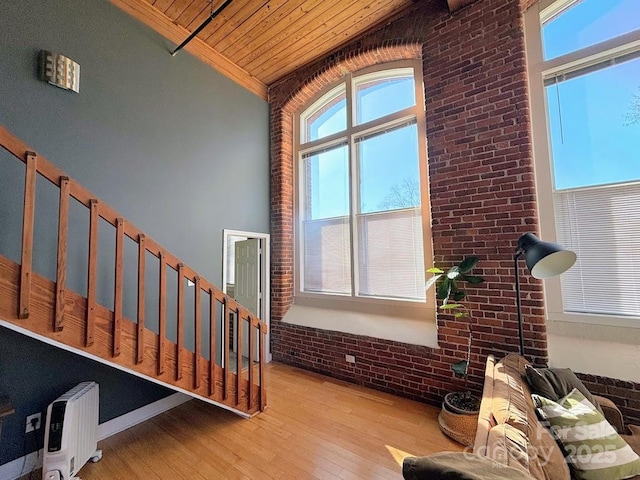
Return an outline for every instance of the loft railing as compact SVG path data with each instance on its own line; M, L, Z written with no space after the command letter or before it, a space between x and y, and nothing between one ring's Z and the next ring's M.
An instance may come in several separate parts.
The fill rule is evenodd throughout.
M266 324L216 287L67 175L0 126L0 145L9 153L26 164L25 177L21 256L20 266L0 255L0 320L86 353L204 400L250 415L266 407L265 362ZM36 181L38 174L59 188L57 259L55 283L33 272L34 222L36 211ZM69 205L72 198L89 210L88 263L86 298L67 288L69 233ZM100 218L115 228L115 279L113 287L113 311L98 303L98 233ZM135 321L124 317L125 241L127 237L137 243L137 317ZM146 297L151 286L147 284L147 251L157 259L159 272L157 287L158 309L157 332L147 328ZM193 304L194 334L193 351L185 347L185 310L187 302L184 283L188 280L194 284ZM176 307L175 343L167 337L167 301L174 292ZM174 290L168 288L167 269L175 271L178 280ZM209 306L208 318L202 307L203 300ZM202 353L202 345L208 345L208 358ZM208 322L208 335L203 328L203 322Z

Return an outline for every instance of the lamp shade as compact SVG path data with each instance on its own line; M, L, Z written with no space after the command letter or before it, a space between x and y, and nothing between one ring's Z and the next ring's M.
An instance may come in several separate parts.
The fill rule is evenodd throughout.
M524 253L525 261L528 268L534 278L544 279L559 275L569 269L576 262L576 254L572 251L568 250L557 244L540 240L532 233L526 233L518 241L518 246Z

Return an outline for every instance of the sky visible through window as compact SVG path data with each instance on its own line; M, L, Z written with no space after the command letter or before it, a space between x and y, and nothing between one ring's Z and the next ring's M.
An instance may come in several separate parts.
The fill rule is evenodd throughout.
M564 81L560 78L546 87L552 153L556 189L563 189L640 180L640 57ZM545 60L554 58L640 28L640 0L584 0L550 21L542 28Z
M388 132L384 132L361 141L355 146L359 156L360 180L360 212L367 213L419 205L419 171L417 145L417 128L415 123ZM310 181L311 200L309 220L349 215L348 160L345 147L340 147L306 156L310 170ZM401 78L372 84L367 82L357 94L357 112L361 122L373 120L415 104L415 93L413 79ZM309 127L313 138L321 138L343 130L346 123L346 102L340 102L315 119Z

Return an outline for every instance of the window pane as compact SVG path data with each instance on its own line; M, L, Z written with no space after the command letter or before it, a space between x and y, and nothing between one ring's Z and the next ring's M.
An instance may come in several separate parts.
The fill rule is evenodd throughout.
M351 256L349 212L349 180L348 149L345 144L330 149L306 155L303 160L304 188L302 192L304 196L303 247L304 266L303 291L345 294L351 294Z
M358 216L359 286L359 296L375 296L421 300L425 299L425 281L422 224L420 209L419 207Z
M417 127L414 123L360 139L357 145L358 164L360 176L359 186L360 204L360 213L358 217L359 295L391 297L414 299L425 299L422 224L420 208L420 183L417 138Z
M351 295L351 266L349 217L343 217L327 219L307 221L303 223L304 235L304 269L303 290L309 292L334 293Z
M584 0L578 2L573 6L545 23L542 29L544 57L547 60L581 49L632 31L640 28L640 17L637 0Z
M598 185L640 179L640 58L600 70L546 87L551 144L556 190L583 186Z
M413 69L403 69L398 71L397 76L389 77L389 73L385 71L385 78L378 75L364 76L355 81L356 103L356 124L361 124L404 109L416 105Z
M418 153L417 125L413 123L396 129L379 133L359 140L357 147L360 178L359 187L360 213L368 213L420 206L420 181Z
M301 142L304 143L322 138L347 129L346 101L345 86L343 83L342 85L331 91L316 102L301 115L302 125L302 137Z
M640 317L640 245L637 240L637 227L640 223L640 183L558 192L555 196L556 222L558 242L577 253L577 263L561 276L564 310L572 312Z
M304 155L304 172L305 218L310 220L324 218L344 216L349 214L349 178L348 149L346 145L341 145L334 148L315 153Z

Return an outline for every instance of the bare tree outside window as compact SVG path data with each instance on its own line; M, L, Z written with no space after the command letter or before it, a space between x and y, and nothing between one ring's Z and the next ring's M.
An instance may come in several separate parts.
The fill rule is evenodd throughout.
M632 100L631 104L629 108L629 112L624 115L625 121L624 126L631 126L640 123L640 94L632 94ZM640 93L640 86L638 89Z
M390 191L377 206L381 210L389 210L419 206L421 202L420 199L420 188L419 181L414 178L405 178L401 183L397 183L392 186Z

